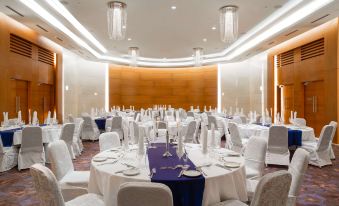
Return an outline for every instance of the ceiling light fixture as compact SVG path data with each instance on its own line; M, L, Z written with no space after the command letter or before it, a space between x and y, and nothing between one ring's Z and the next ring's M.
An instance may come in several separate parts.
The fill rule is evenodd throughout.
M129 38L126 40L130 41L133 39Z
M210 29L215 30L216 30L216 27L214 26Z
M136 67L138 62L139 50L139 48L137 47L129 47L130 64L130 66L132 66Z
M126 30L127 16L127 6L125 3L116 1L115 1L108 2L107 18L108 20L108 31L110 39L117 40L123 40L125 37Z
M176 6L171 6L172 11L173 10L176 10Z
M203 54L203 48L197 47L192 49L195 51L194 52L194 60L195 66L201 66L202 64L203 56L202 58Z
M107 52L107 49L90 33L74 16L64 7L63 3L58 0L46 0L49 5L56 11L71 23L73 26L75 28L87 39L101 51L105 53Z
M207 42L207 39L205 38L202 40L205 42Z
M227 44L228 46L232 43L237 39L238 35L238 7L233 5L228 5L219 9L220 15L220 32L221 40Z

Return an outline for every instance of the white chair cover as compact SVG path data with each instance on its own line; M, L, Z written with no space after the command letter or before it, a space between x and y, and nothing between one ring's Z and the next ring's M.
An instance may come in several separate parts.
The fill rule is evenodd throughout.
M259 178L262 176L265 166L265 159L266 155L267 143L263 138L259 137L251 137L248 142L245 151L244 155L245 161L246 177L249 178Z
M31 176L33 177L34 186L37 192L38 196L40 200L40 205L43 206L100 206L104 206L103 197L95 194L89 194L83 195L65 203L62 194L60 190L56 179L52 172L46 167L39 164L34 164L30 169Z
M293 121L294 124L300 126L306 126L306 120L303 118L295 118Z
M211 125L214 124L216 128L217 124L217 121L215 116L209 115L208 118L208 129L211 130Z
M200 142L199 137L200 137L199 133L199 129L201 125L201 120L200 119L196 119L196 128L194 136L194 143L199 144Z
M282 126L273 126L269 128L268 146L266 156L266 164L287 165L289 165L289 159L290 153L288 147L288 130L286 127Z
M99 142L100 152L104 151L111 148L121 146L120 142L120 138L117 132L105 132L107 133L102 133L99 137Z
M73 123L67 123L63 125L60 136L60 139L65 141L66 144L70 155L72 159L75 159L75 155L73 149L73 139L75 127L75 124Z
M289 166L288 172L290 172L292 176L292 180L288 198L288 206L295 206L296 202L296 198L298 195L301 186L308 166L309 158L309 153L303 149L302 148L298 148L295 152Z
M18 165L18 148L14 146L8 147L3 147L2 139L0 134L0 172L8 171Z
M136 144L138 143L139 137L139 128L138 124L134 121L132 123L133 128L133 132L132 136L133 134L132 140L133 138L133 143Z
M37 163L45 164L45 154L43 146L42 135L42 129L39 127L27 127L23 129L22 134L22 141L18 156L18 168L19 170L28 168L34 164Z
M91 140L93 141L98 139L100 133L98 129L96 124L95 124L94 120L92 120L91 116L87 115L82 116L82 117L84 121L82 131L81 136L83 140Z
M119 189L117 197L118 205L119 206L173 206L173 202L172 193L169 187L163 184L158 183L142 182L128 182L121 185Z
M122 117L120 116L115 116L117 117L113 117L112 121L112 125L111 132L117 132L121 140L122 138L123 140L123 134L122 121Z
M166 135L167 130L166 126L166 122L162 121L158 121L160 122L157 122L156 127L156 133L158 137L165 137Z
M58 140L49 144L48 149L49 155L51 162L51 168L55 176L59 183L63 197L67 201L72 199L76 197L87 193L87 190L89 178L89 171L74 171L74 167L65 142L62 140Z
M81 137L81 133L83 125L83 120L79 118L81 120L75 122L75 130L73 138L73 150L76 156L82 155L81 154L83 150L83 146Z
M332 143L335 135L336 133L337 126L337 122L333 121L331 121L329 125L333 126L333 131L331 137L331 141L330 146L331 144L330 149L330 157L332 160L335 159L335 155L333 151Z
M192 121L188 124L187 128L186 133L183 138L185 143L193 143L194 141L194 137L196 129L196 121Z
M243 150L245 146L247 141L246 140L241 138L238 126L237 124L233 122L229 122L228 125L228 126L230 133L231 139L231 143L229 144L231 148L230 149L236 152L242 153Z
M322 129L319 139L316 146L306 145L301 147L305 149L310 153L310 159L309 164L311 164L320 167L327 165L331 165L332 163L330 157L330 148L331 138L334 127L326 124Z

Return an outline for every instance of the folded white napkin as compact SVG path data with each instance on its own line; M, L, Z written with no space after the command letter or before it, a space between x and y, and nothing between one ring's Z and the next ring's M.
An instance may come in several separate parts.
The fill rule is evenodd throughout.
M208 130L206 125L204 124L202 124L202 152L203 154L207 154L207 145L208 147L207 143L208 144L207 140Z
M180 158L184 155L184 151L183 140L182 132L180 130L178 133L178 149L177 154L179 157Z
M48 116L47 117L46 124L51 124L51 111L48 111Z
M144 141L144 131L140 126L139 128L139 133L138 148L138 154L139 156L143 156L145 154Z
M216 144L215 137L215 126L213 122L211 125L211 137L210 146L213 148L215 148Z
M17 119L18 123L19 123L23 122L22 121L21 109L18 113L18 121Z
M35 110L33 113L33 118L32 123L33 125L37 125L38 123L37 113Z

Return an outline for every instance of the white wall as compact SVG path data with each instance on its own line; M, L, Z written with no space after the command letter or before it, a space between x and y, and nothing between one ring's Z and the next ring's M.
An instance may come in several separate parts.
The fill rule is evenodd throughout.
M65 49L63 51L63 71L64 81L63 85L64 97L64 119L67 118L68 114L71 114L75 117L80 116L82 112L86 112L90 113L91 107L101 108L105 108L105 78L107 66L107 63L102 63L90 61L86 60L71 52ZM68 85L68 90L65 89Z
M236 107L243 108L246 114L250 111L256 111L261 113L262 107L262 94L261 90L262 78L262 72L264 69L264 91L266 91L266 82L267 74L266 76L267 66L267 53L261 53L246 60L241 62L222 64L219 65L220 82L221 90L219 95L221 95L221 109L226 108L229 112L229 108L232 107L234 113ZM266 96L264 99L264 108L266 108Z

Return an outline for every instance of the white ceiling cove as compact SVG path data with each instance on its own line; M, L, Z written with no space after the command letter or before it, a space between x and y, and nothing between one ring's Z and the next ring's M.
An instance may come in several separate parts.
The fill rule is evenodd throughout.
M283 19L306 6L311 2L315 2L320 0L197 0L186 0L182 1L176 0L161 1L157 0L123 0L127 5L127 32L125 40L117 41L109 39L107 31L107 0L64 0L60 3L94 36L97 41L107 49L106 53L102 52L73 25L64 17L56 11L44 0L28 0L36 3L57 19L72 32L96 51L96 56L85 47L80 45L50 22L22 3L25 0L0 0L0 11L35 30L64 47L77 53L85 58L122 64L129 64L128 47L139 47L140 51L139 65L146 66L166 67L171 66L193 66L192 56L194 47L203 47L205 56L204 64L210 64L241 60L267 49L338 16L339 10L339 1L323 0L329 3L280 31L276 32L271 36L261 34ZM220 39L219 32L219 8L230 4L239 6L239 41L229 49ZM274 15L278 15L280 11L280 18L273 19ZM244 45L252 40L252 46ZM266 27L259 27L266 22ZM23 17L13 11L19 12ZM290 4L290 10L286 9ZM176 6L175 10L170 8ZM211 27L216 27L215 31ZM257 31L253 32L256 27Z

